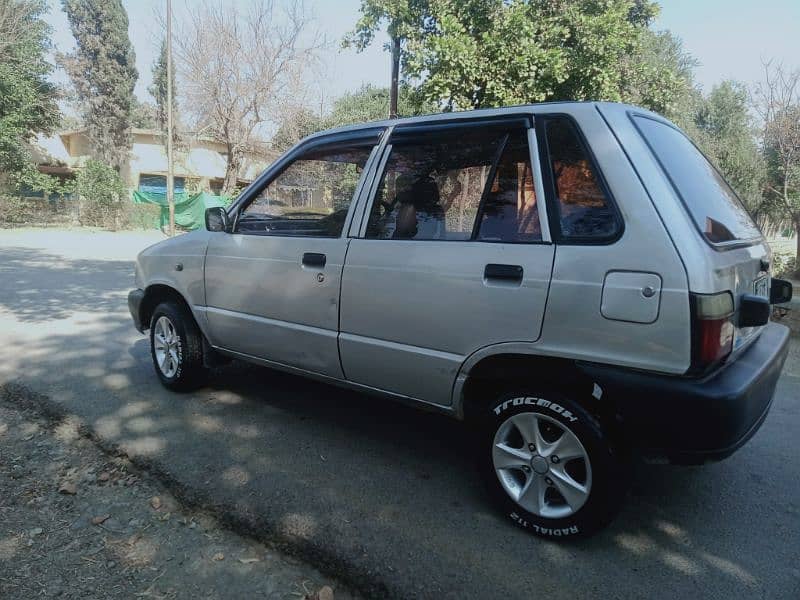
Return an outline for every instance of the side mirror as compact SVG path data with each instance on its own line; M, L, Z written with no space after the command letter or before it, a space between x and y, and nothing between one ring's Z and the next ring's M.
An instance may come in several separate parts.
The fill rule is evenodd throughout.
M773 278L771 281L770 296L769 300L770 304L779 304L788 302L792 299L793 293L793 287L791 282L785 280Z
M749 294L745 294L741 297L739 309L739 327L755 327L765 325L768 323L771 311L771 307L768 299L763 297Z
M216 232L225 232L229 231L229 222L228 215L224 207L212 207L205 210L205 223L207 231Z

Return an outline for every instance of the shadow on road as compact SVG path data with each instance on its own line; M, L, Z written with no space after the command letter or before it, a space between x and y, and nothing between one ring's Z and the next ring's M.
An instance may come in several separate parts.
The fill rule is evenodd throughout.
M100 312L117 309L124 290L130 286L133 271L131 262L125 261L89 260L66 260L56 255L30 248L3 247L0 262L0 307L14 314L20 321L39 322L65 318L78 311L93 311Z

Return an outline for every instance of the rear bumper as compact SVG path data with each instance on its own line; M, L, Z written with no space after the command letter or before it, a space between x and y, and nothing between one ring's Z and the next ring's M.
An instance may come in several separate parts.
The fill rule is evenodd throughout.
M767 416L779 376L788 352L789 329L782 325L771 323L764 328L757 340L733 361L717 371L702 378L663 376L592 364L581 364L580 368L602 388L604 397L613 402L629 439L646 454L664 457L675 463L695 464L722 459L732 454L754 435Z
M128 293L128 306L136 329L140 332L144 332L144 328L141 322L141 314L140 310L144 297L144 291L140 289L134 289Z

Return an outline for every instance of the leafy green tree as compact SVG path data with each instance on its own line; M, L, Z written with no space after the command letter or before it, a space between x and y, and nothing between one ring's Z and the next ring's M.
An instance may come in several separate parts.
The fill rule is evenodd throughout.
M389 104L389 88L370 85L364 85L355 91L346 93L334 101L330 113L320 116L308 110L298 110L282 123L272 139L272 147L281 152L287 149L301 139L317 131L351 124L382 120L388 118ZM426 101L409 85L400 85L398 106L400 117L438 112L438 106L434 103Z
M120 170L127 162L132 143L129 130L134 106L134 88L138 75L135 65L135 55L128 33L128 16L120 0L62 0L62 5L67 15L77 45L74 53L60 56L61 62L68 73L76 90L94 157Z
M371 85L365 85L355 91L346 93L334 101L331 112L324 120L325 127L333 127L356 123L387 119L389 108L389 89L385 87L379 87ZM437 112L439 107L434 103L426 100L418 94L409 85L400 85L398 99L398 116L402 117Z
M360 50L369 45L385 21L390 34L402 39L401 60L405 81L416 84L424 100L440 103L450 110L558 100L598 100L627 101L635 97L650 108L663 111L685 88L678 76L662 72L640 58L642 48L650 41L648 25L657 13L657 4L644 0L469 0L460 3L446 0L362 0L360 21L343 43ZM636 86L636 94L630 89L633 82Z
M305 109L300 109L291 112L281 123L271 140L271 147L278 152L283 152L287 150L301 139L318 131L326 128L322 118L311 110Z
M800 69L788 70L781 65L770 63L765 64L764 80L754 88L755 107L763 125L763 145L767 168L767 184L765 188L765 202L785 219L790 221L796 236L795 276L800 278Z
M159 128L159 124L157 120L157 107L153 104L149 102L142 102L134 97L134 104L131 116L131 125L136 128L153 129Z
M764 217L763 189L766 175L766 164L756 142L755 126L750 111L748 92L743 84L733 81L725 81L713 87L709 95L699 101L694 124L698 133L696 141L710 157L755 217Z
M56 88L47 80L53 67L44 59L49 46L50 29L42 19L47 7L44 0L0 0L0 173L4 174L12 185L22 183L35 185L39 178L25 143L37 132L50 133L58 123L59 113L56 101Z
M681 40L668 31L655 32L649 29L643 29L635 55L625 56L620 65L623 75L622 79L623 91L622 96L626 102L645 107L660 113L677 122L684 123L693 118L696 103L700 96L699 90L694 86L694 69L698 62L684 49Z
M167 130L167 112L168 92L167 87L168 77L166 40L162 40L159 56L153 64L152 68L153 84L147 89L155 100L156 104L156 122L159 129L165 133ZM175 67L173 58L172 73L172 102L173 117L174 119L178 112L177 99L177 90L175 82Z

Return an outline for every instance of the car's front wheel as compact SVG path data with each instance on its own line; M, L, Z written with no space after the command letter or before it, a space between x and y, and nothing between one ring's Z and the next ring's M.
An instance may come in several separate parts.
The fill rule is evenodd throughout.
M164 386L175 391L188 391L201 386L205 380L205 370L202 355L202 335L190 312L184 307L174 302L163 302L156 307L151 318L150 329L151 354L156 373Z
M626 491L625 462L618 454L608 434L597 419L576 402L553 393L535 393L529 390L525 393L504 394L490 405L488 433L485 439L485 470L490 489L507 515L519 525L542 537L565 538L587 535L606 525L618 509Z

